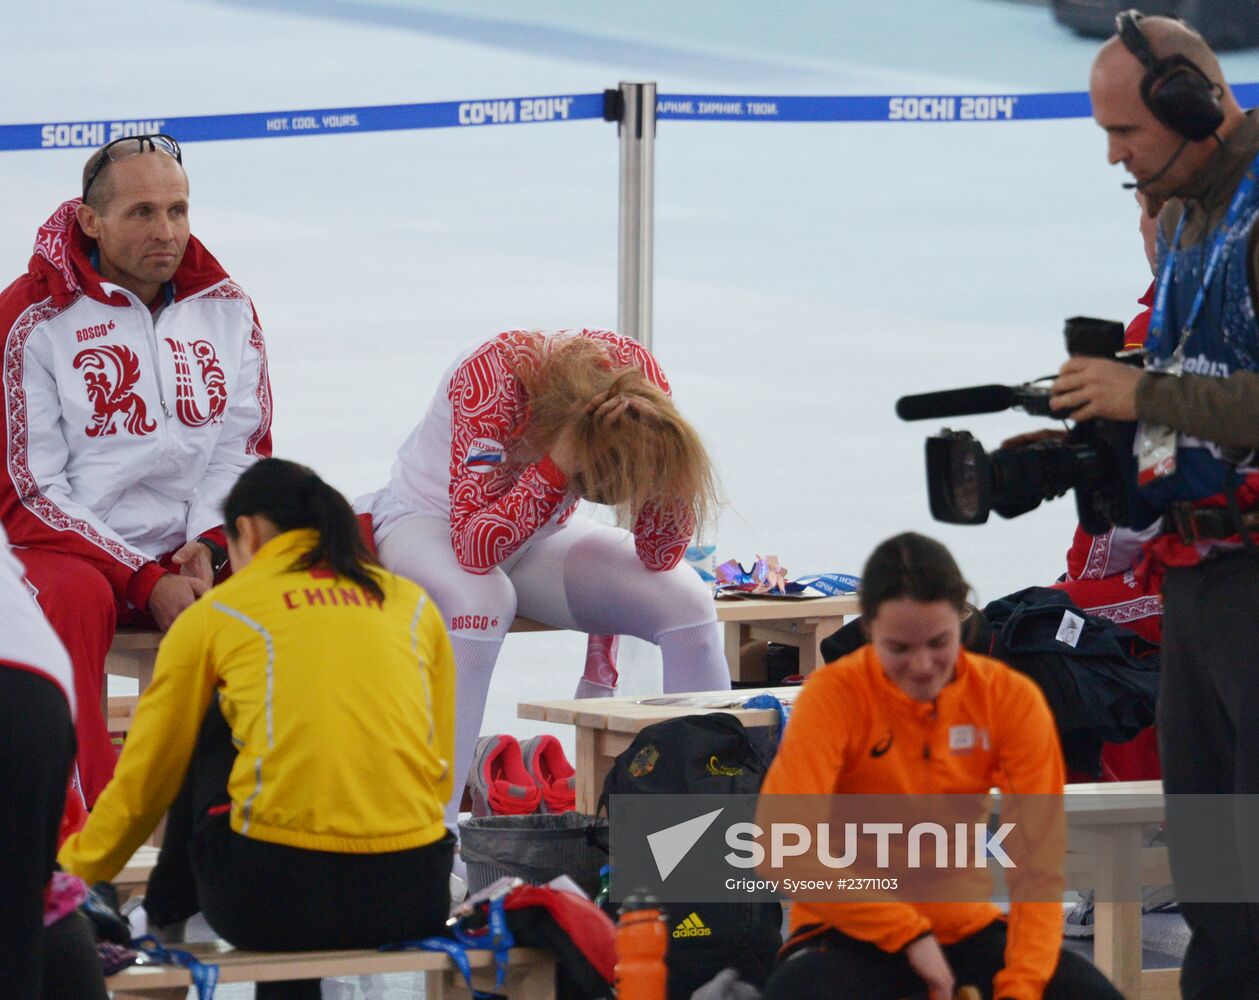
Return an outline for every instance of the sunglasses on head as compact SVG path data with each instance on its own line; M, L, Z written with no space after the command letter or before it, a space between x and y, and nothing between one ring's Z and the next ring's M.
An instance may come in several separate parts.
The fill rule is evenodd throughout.
M182 157L180 145L172 136L162 134L125 137L114 140L102 148L101 155L84 183L83 196L84 201L92 185L107 162L117 162L140 154L148 150L169 155L182 165Z

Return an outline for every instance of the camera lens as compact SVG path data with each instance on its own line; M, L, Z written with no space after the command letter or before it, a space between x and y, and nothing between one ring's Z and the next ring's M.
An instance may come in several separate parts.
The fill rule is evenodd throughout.
M993 483L992 469L982 446L967 432L953 432L946 429L939 435L926 441L928 490L932 516L945 523L976 524L987 521L991 506Z
M986 460L981 471L980 465L981 457L972 449L957 449L953 451L949 481L952 487L953 504L960 516L969 521L974 520L981 512L984 492L981 487L981 475L988 473Z

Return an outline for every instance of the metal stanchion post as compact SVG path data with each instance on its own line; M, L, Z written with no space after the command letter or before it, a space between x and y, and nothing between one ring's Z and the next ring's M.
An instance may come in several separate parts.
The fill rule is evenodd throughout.
M621 83L615 94L620 147L618 245L618 332L636 338L647 348L651 347L654 189L654 158L656 83Z

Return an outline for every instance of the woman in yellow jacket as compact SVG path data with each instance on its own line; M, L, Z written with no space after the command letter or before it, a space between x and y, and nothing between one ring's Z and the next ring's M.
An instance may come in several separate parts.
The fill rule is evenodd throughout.
M908 995L950 1000L957 985L977 984L985 998L1012 1000L1122 1000L1121 996L1085 958L1061 950L1061 809L1055 809L1063 790L1063 764L1053 720L1042 694L1030 680L997 661L969 653L961 647L962 619L969 588L944 545L908 532L883 542L871 555L861 576L860 607L870 644L810 675L798 699L777 755L763 783L759 817L792 808L788 799L777 807L766 795L867 796L887 802L888 795L915 796L903 808L981 808L989 788L1001 788L1007 804L1040 812L1043 825L1028 823L1038 836L1024 845L1027 877L1041 880L1027 889L1010 880L1015 897L1007 921L986 897L990 885L983 871L945 873L925 901L890 898L885 901L801 900L791 906L789 938L765 989L765 1000L805 997L860 1000L897 1000Z
M235 946L263 951L371 947L438 933L447 915L453 839L443 824L443 810L452 792L453 659L440 614L420 587L382 569L366 551L347 501L308 468L278 459L263 459L244 473L223 504L233 575L180 614L160 646L152 683L142 696L114 777L99 798L84 829L64 842L58 858L66 869L92 882L113 877L170 808L164 844L145 899L150 922L159 927L180 922L200 910L214 930ZM318 998L319 981L258 985L258 998Z

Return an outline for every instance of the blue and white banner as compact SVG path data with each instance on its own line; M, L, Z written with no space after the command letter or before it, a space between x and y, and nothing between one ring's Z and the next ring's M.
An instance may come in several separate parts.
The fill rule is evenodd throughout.
M1091 102L1086 91L1019 94L992 94L946 95L915 94L882 96L753 96L662 94L657 98L657 117L662 120L819 122L979 122L1091 118ZM1234 93L1243 107L1259 104L1259 83L1235 86Z
M0 151L60 148L95 148L120 137L165 132L185 142L272 138L354 132L470 127L587 120L604 118L605 93L586 93L394 105L312 109L195 116L124 118L0 125ZM657 118L664 121L821 122L994 122L1086 118L1092 114L1087 92L1054 93L855 96L775 96L660 94L657 99ZM1234 86L1234 93L1244 108L1259 104L1259 83Z
M184 142L266 138L337 133L460 127L602 119L604 108L603 93L505 98L416 104L294 110L201 116L51 122L0 126L0 151L51 148L95 148L120 137L165 132Z
M662 120L820 122L876 122L1001 121L1035 119L1089 117L1091 107L1086 93L1048 94L927 95L802 97L683 95L659 95L657 102L657 117Z

